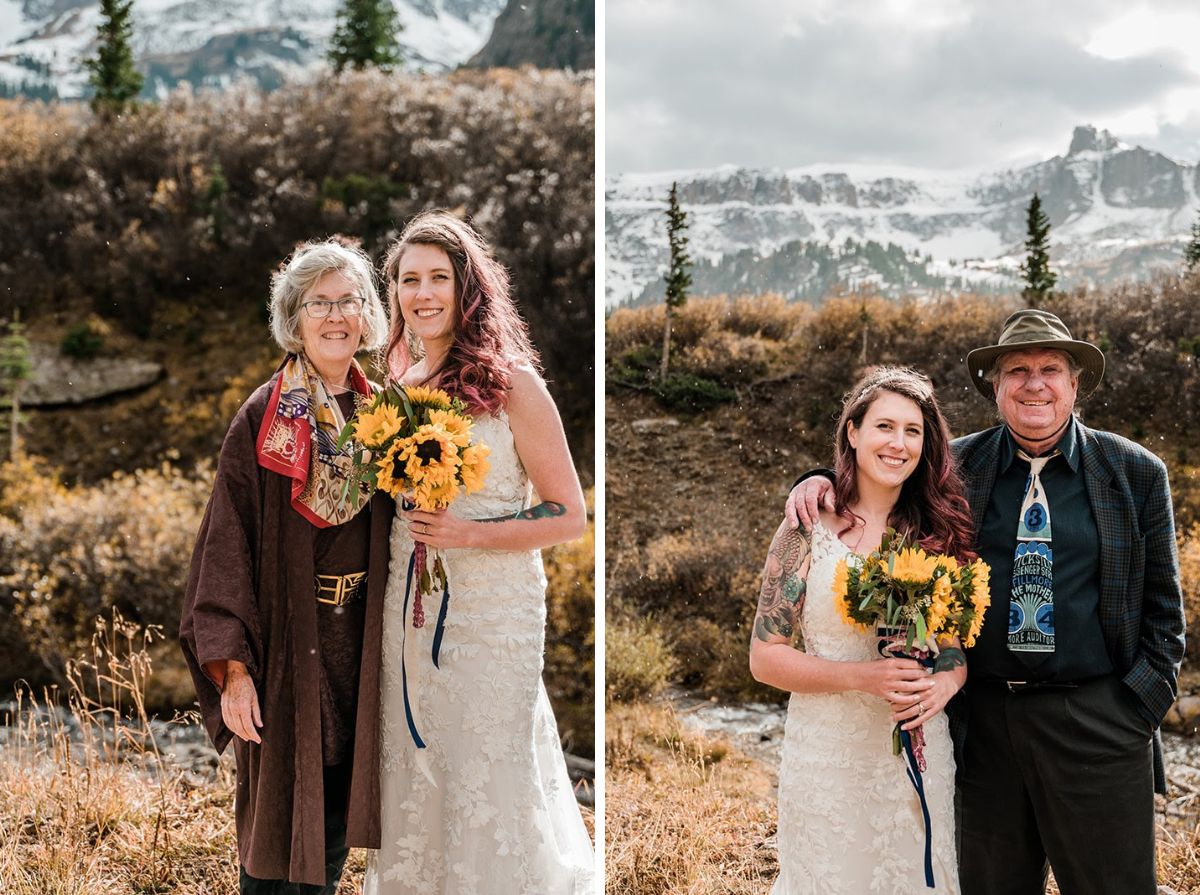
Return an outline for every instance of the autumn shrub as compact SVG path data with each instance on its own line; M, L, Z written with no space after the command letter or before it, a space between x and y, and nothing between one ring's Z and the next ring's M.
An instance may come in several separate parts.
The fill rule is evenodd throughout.
M748 672L748 650L758 584L757 564L762 559L728 537L697 532L665 534L647 543L635 575L632 566L610 579L610 590L631 618L653 616L655 622L648 632L627 628L620 633L627 639L635 634L664 642L673 654L674 680L705 694L772 698L772 692L753 681ZM618 614L614 623L621 624L622 615Z
M1195 655L1196 645L1200 643L1200 522L1192 525L1180 538L1179 558L1186 625L1186 640L1188 648L1184 658L1185 663L1192 665L1198 664Z
M264 294L271 270L302 240L338 232L359 239L376 259L406 220L427 207L446 207L472 217L512 273L515 295L545 362L575 445L591 425L595 371L578 359L591 356L594 330L594 83L592 74L529 70L458 71L446 76L389 75L375 70L265 92L248 86L198 93L183 85L164 100L113 120L96 119L82 106L0 101L0 240L0 313L16 305L26 318L63 311L84 295L95 311L142 336L155 335L168 307L199 304L209 310Z
M595 665L595 522L590 513L587 531L581 539L553 547L545 552L545 567L547 579L547 614L544 676L548 692L554 704L558 729L569 752L586 757L594 757L595 701L596 684ZM589 508L593 506L593 494L590 488L586 496Z
M718 381L691 373L673 372L668 375L666 379L656 385L654 390L663 406L670 410L688 413L699 413L735 399L736 393Z
M777 295L732 300L719 296L691 300L674 312L671 338L672 368L714 380L728 386L751 380L767 374L808 313L807 306L790 304ZM649 360L660 358L664 320L663 305L614 310L606 322L606 348L611 371L627 379L636 378L636 371L644 371L648 382L659 368Z
M764 376L767 372L774 354L773 346L760 336L752 334L748 335L725 329L717 329L702 334L695 344L682 360L680 366L700 377L710 378L727 385L747 383Z
M60 350L65 356L81 360L91 359L99 355L104 348L106 335L109 328L105 322L93 315L91 318L72 325L67 330L60 345Z
M19 535L22 530L22 519L26 513L59 502L69 493L56 470L40 457L27 454L0 464L0 531ZM46 669L29 648L25 632L17 615L11 595L0 579L0 680L44 679ZM0 571L7 565L7 554L0 546ZM4 535L0 533L0 545L4 544Z
M1200 523L1200 464L1172 462L1170 456L1166 457L1177 532L1185 532ZM1185 446L1176 451L1177 455L1188 453Z
M605 633L605 680L606 701L627 702L658 695L675 677L678 664L668 632L651 616L636 616L614 605L609 607Z
M136 623L176 630L193 542L212 483L211 469L203 467L193 474L167 465L130 474L117 474L98 485L53 491L52 499L23 503L20 518L0 517L0 604L17 624L23 645L40 661L49 680L62 683L67 661L83 651L91 637L95 619L115 608Z
M729 301L724 326L729 331L739 336L754 337L777 342L785 342L791 339L810 317L813 311L812 306L806 303L790 302L776 292L753 297L742 296Z

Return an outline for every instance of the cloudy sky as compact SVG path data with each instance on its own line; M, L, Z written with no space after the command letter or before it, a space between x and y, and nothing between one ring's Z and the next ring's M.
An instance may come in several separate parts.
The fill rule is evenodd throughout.
M1034 161L1066 152L1074 125L1089 123L1112 131L1117 137L1192 163L1200 159L1200 3L1169 0L1055 0L1051 3L996 0L608 0L606 8L606 173L699 168L725 164L790 168L815 163L861 163L936 169L978 169Z

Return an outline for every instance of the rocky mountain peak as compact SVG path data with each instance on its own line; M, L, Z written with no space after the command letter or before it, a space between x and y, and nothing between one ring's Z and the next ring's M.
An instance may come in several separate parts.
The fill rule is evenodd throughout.
M1074 128L1073 134L1067 156L1073 156L1085 151L1095 151L1104 152L1118 148L1118 140L1107 130L1099 130L1090 125L1082 125Z

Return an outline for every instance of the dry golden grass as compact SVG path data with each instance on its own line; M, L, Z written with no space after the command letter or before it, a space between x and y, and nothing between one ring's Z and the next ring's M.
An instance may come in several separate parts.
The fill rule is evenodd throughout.
M777 870L774 848L774 780L763 765L736 752L723 740L711 739L685 729L670 708L640 704L611 707L606 716L606 833L605 888L612 895L700 895L707 892L728 895L760 895L768 890Z
M163 756L151 732L143 696L151 669L148 650L157 632L140 630L114 613L111 622L98 622L90 659L69 663L67 705L80 725L75 735L54 708L60 703L57 692L46 691L40 701L20 690L10 738L0 757L0 880L10 895L122 895L126 893L226 893L236 889L231 764L222 762L212 783L201 784Z
M711 738L685 728L670 706L643 704L609 707L606 719L606 890L607 895L761 895L769 890L777 871L774 769L739 752L722 738ZM1200 892L1200 817L1166 817L1159 815L1157 860L1159 884L1180 894ZM1058 895L1059 891L1051 875L1048 895Z
M16 709L4 720L9 729L0 751L0 891L7 895L222 895L238 890L232 750L228 750L210 777L177 764L161 752L146 709L145 694L152 675L151 659L159 634L128 623L115 610L110 622L98 621L89 658L69 663L66 706L79 725L76 730L55 708L63 702L56 689L34 700L26 688L18 688ZM353 849L337 892L341 895L361 894L367 852ZM581 808L589 833L594 831L594 812ZM195 723L195 716L177 717L177 723Z

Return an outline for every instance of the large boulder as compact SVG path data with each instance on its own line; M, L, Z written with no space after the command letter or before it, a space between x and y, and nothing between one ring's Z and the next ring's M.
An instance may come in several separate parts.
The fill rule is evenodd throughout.
M160 364L138 359L109 357L81 360L64 356L55 346L33 342L30 347L32 374L22 387L20 399L23 406L44 407L78 404L147 387L157 381L164 371Z

